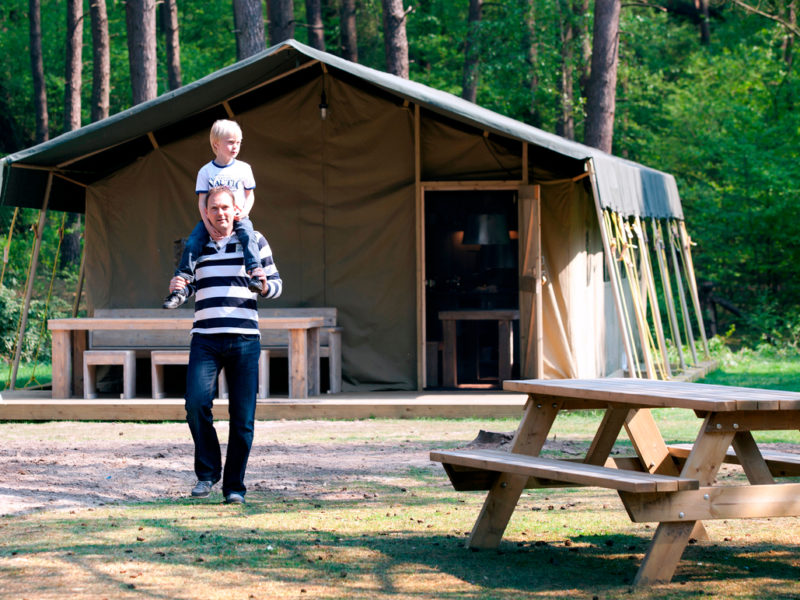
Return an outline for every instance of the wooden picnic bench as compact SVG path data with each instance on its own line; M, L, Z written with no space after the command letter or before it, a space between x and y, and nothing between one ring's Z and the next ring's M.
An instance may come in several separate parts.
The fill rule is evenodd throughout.
M74 390L85 389L90 396L93 388L93 369L99 364L123 364L125 384L122 397L132 397L134 393L130 383L135 377L135 358L150 358L154 397L163 396L163 365L187 364L193 313L189 308L167 311L160 309L97 309L94 317L85 319L50 319L49 324L53 337L53 398L69 398ZM269 371L268 362L270 356L286 356L289 360L289 398L303 398L320 393L319 356L328 356L331 392L341 390L341 329L336 326L336 308L283 308L278 309L259 309L262 351L259 367L259 397L267 397ZM223 377L219 386L223 392L225 388ZM86 365L82 371L78 365Z
M800 430L800 393L687 383L629 379L602 379L598 380L551 380L505 381L504 389L530 395L509 452L489 449L432 451L431 459L442 464L456 490L489 490L467 544L474 548L497 548L523 489L570 486L597 486L617 491L632 522L659 522L656 532L633 583L643 586L670 581L690 537L707 539L702 520L800 515L800 483L775 483L775 477L800 475L800 455L760 451L750 431L757 430ZM601 409L605 412L583 461L538 457L560 410ZM703 421L694 444L666 446L649 409L657 407L671 407L692 410ZM742 465L748 485L719 485L714 479L722 462ZM637 455L630 457L609 456L623 426Z

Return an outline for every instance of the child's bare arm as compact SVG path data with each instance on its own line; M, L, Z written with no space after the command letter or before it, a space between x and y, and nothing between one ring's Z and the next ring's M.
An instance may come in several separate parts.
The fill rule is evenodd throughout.
M249 217L249 214L254 204L254 189L246 189L244 192L245 201L244 199L244 207L240 211L238 215L240 218Z

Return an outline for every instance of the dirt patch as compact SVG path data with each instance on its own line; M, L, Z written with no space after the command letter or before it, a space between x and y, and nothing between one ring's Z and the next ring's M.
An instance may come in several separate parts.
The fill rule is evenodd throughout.
M0 517L45 509L73 509L107 504L185 498L195 479L192 468L193 444L185 423L154 424L54 422L38 424L0 423ZM443 475L440 465L429 461L429 450L456 447L507 447L511 434L482 431L481 423L452 421L365 420L361 421L272 421L256 423L255 440L246 479L249 491L333 500L360 497L356 482L368 481L401 488L410 469L424 469ZM578 456L586 452L587 443L570 440L548 441L545 450ZM768 444L769 449L797 452L795 444ZM222 442L227 438L227 422L219 422L217 428Z
M0 424L0 515L20 514L43 509L70 509L122 502L139 502L185 497L195 480L192 468L193 446L186 424L80 423L55 422L40 424ZM253 449L249 461L246 482L251 493L264 492L332 499L348 499L357 493L348 490L348 483L358 480L379 480L393 486L411 468L442 469L429 461L428 454L431 449L454 445L452 439L470 440L476 433L474 426L456 433L444 423L412 424L408 421L347 421L257 422ZM218 422L217 429L222 443L228 438L227 422Z

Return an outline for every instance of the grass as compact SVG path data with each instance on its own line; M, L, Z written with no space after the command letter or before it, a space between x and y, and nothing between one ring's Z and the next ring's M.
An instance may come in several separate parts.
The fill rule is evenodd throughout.
M52 380L52 368L50 363L43 363L36 365L28 363L20 363L17 373L16 384L16 389L31 388L50 384ZM11 365L0 361L0 391L7 389L11 376Z
M346 481L346 495L309 489L307 494L272 489L248 494L248 505L224 505L218 492L201 502L184 499L135 504L121 503L69 511L40 511L25 515L0 517L0 598L174 599L365 598L372 600L428 599L589 598L689 599L704 596L735 599L800 598L800 524L796 518L713 521L706 523L712 541L688 546L671 585L633 591L630 585L653 533L652 525L631 523L615 493L597 489L525 490L498 550L472 552L463 543L481 507L484 493L455 493L438 466L389 469L379 477L353 475ZM516 420L429 420L372 421L368 427L313 428L298 422L286 428L283 444L304 446L326 442L356 446L387 441L433 449L461 445L481 429L512 431ZM789 389L800 379L800 359L735 356L707 381ZM553 437L585 450L597 425L598 413L577 413L558 418ZM685 411L662 409L653 412L668 442L689 442L696 436L700 420ZM31 434L73 441L68 423L56 426L0 424L0 438L18 443ZM758 441L800 443L800 432L758 432ZM125 432L151 441L155 428L139 425ZM740 470L726 467L725 478L742 479ZM114 436L126 424L111 424L107 435Z

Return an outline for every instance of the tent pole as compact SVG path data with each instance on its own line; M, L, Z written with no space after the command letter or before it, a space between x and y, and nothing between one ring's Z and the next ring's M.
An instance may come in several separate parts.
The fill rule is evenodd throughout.
M416 300L417 312L416 316L417 344L417 385L418 391L422 391L427 384L427 375L425 365L427 364L426 345L425 316L426 312L425 283L425 229L424 192L421 182L421 126L420 121L421 117L419 103L414 103L414 148L416 235Z
M649 379L657 379L651 348L651 339L646 317L646 306L643 302L643 296L637 269L634 248L634 240L627 223L618 213L611 213L610 215L618 233L618 237L623 243L622 261L626 270L628 283L631 293L633 316L638 329L639 339L644 359L646 372Z
M652 223L655 240L655 249L660 271L666 306L669 318L672 336L678 353L680 367L683 371L687 368L683 354L682 341L674 306L674 298L672 294L671 282L668 271L668 265L666 261L665 243L664 242L660 224L657 225L654 217Z
M11 377L9 383L9 389L14 390L25 333L27 325L28 313L30 306L33 291L35 274L38 264L38 259L47 213L53 178L53 173L49 172L47 180L43 204L40 214L37 228L36 237L31 264L26 283L26 290L21 323L14 356Z
M693 332L681 278L679 261L675 247L674 233L672 227L672 223L669 223L667 229L670 249L673 265L676 272L676 280L683 321L687 337L687 342L689 344L695 367L699 364L696 351Z
M690 294L692 299L703 344L706 359L710 358L709 348L700 305L697 285L691 252L691 240L686 229L685 221L678 221L678 225L681 241L682 254L686 271Z
M17 216L19 211L19 207L15 207L9 230L8 239L3 252L3 262L2 271L0 271L0 286L2 286L6 269L8 263L10 251L11 243L13 235L14 228Z
M629 311L624 293L621 270L618 266L623 260L623 247L622 240L617 238L612 225L612 221L614 213L610 210L603 210L603 223L610 241L609 246L612 253L611 262L615 270L614 273L617 279L611 279L612 282L616 282L618 289L623 319L622 325L624 334L626 335L634 361L631 366L632 376L636 378L640 377L640 371L638 357L635 344L633 328ZM620 260L618 261L614 255L615 249L618 249Z
M630 367L629 373L635 373L635 364L632 349L627 335L625 321L621 301L619 284L608 237L604 224L603 212L600 205L599 188L597 181L593 160L589 159L586 164L586 167L589 171L597 217L610 278L611 278L616 310L622 331L625 351Z
M79 271L79 275L75 297L72 312L72 317L76 319L78 312L84 283L85 273L85 255L86 253L85 236L84 234L84 243L81 256L81 261Z
M671 379L672 375L669 363L666 344L656 290L654 280L654 276L649 254L650 251L645 229L642 225L640 218L637 215L634 222L635 231L639 239L639 244L641 249L642 265L642 271L645 279L645 283L651 306L659 347L662 356L665 378Z

